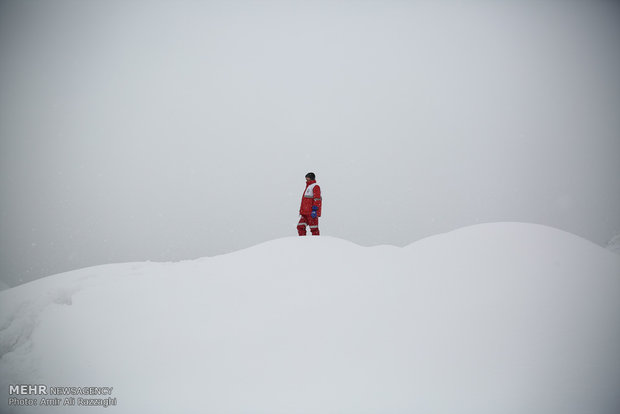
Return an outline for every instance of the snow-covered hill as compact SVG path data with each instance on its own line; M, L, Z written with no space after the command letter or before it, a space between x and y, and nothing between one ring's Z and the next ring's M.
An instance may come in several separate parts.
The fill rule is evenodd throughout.
M403 248L387 246L363 247L332 237L283 238L227 255L176 263L134 263L100 266L56 275L0 292L0 371L1 411L20 413L92 413L100 409L78 403L116 403L105 410L111 413L335 413L616 414L620 401L620 257L579 237L547 227L520 223L496 223L470 227L425 239ZM9 398L38 401L59 397L62 405L67 395L52 395L55 387L102 387L102 395L72 395L75 404L55 408L8 405ZM9 395L10 384L45 384L48 395Z

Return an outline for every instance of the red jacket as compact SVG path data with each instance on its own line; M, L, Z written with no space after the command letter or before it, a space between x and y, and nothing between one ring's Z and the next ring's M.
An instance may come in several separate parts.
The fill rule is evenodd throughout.
M312 206L317 206L318 208L316 211L319 218L321 214L322 201L320 188L314 179L306 182L306 188L303 193L301 203L300 210L300 214L308 216L312 214Z

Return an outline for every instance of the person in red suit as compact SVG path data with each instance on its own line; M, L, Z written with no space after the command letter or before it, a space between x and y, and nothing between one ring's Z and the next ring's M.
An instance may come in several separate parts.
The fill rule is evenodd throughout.
M315 174L311 172L305 175L306 181L306 187L302 197L300 209L300 214L301 216L297 228L300 237L306 235L306 226L309 226L312 234L318 236L319 234L318 219L321 215L322 205L321 191L319 185L316 183Z

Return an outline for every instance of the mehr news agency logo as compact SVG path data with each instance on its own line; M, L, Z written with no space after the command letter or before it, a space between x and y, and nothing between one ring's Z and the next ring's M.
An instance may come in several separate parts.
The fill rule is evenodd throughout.
M113 387L66 387L50 386L39 384L35 385L29 384L23 384L19 385L9 385L9 393L8 406L41 406L46 407L57 406L85 406L108 407L117 405L117 398L111 396L113 392Z

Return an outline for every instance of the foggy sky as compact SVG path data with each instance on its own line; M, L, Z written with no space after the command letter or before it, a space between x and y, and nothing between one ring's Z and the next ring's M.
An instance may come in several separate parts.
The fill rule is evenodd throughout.
M366 245L406 245L422 237L481 222L526 221L560 228L602 245L620 231L620 8L614 1L412 2L400 1L278 2L170 1L11 1L0 2L0 277L12 285L62 271L111 262L180 260L225 253L276 238L295 235L305 173L314 171L324 193L321 233Z

